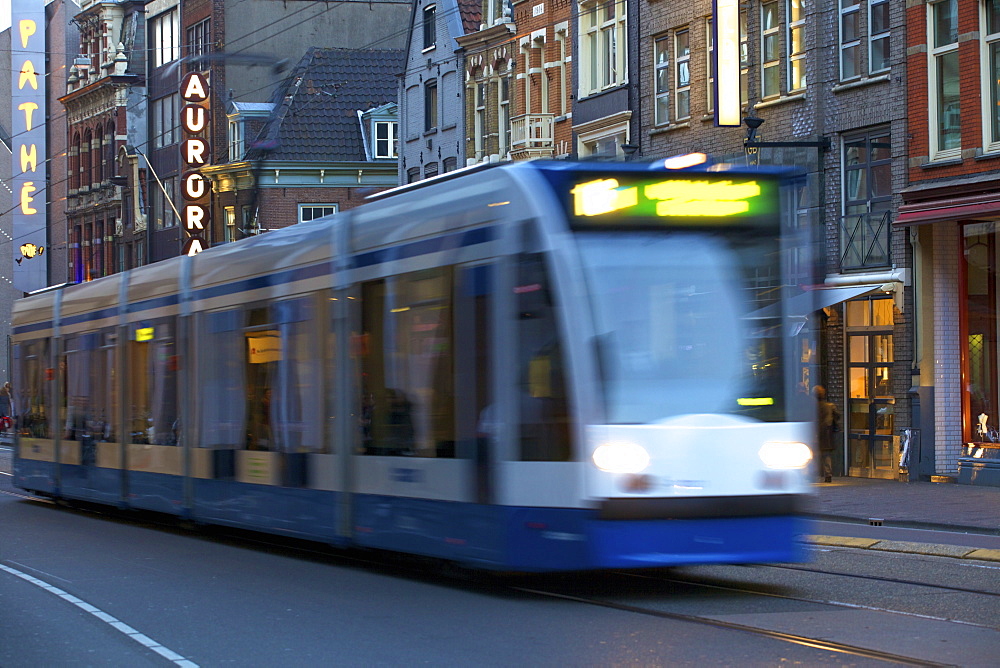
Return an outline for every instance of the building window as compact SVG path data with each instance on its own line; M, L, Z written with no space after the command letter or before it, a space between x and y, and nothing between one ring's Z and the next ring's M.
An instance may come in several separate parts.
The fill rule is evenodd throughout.
M180 58L179 12L176 8L157 16L151 20L151 44L153 67L157 68Z
M707 94L707 104L706 108L709 113L714 112L715 96L715 73L714 50L714 27L712 19L710 18L706 20L706 30L707 60L708 66L707 70L708 78L706 90Z
M178 112L178 95L174 94L152 101L153 148L162 148L176 143L179 139Z
M892 150L890 130L886 129L845 138L843 162L844 213L840 233L841 242L840 253L841 269L845 270L888 266L890 262L889 243L892 193Z
M429 178L437 175L439 170L438 169L438 163L432 162L425 165L424 170L424 177Z
M423 49L426 50L436 47L436 6L432 5L427 7L423 11Z
M474 85L474 102L475 100L473 129L474 133L474 156L477 161L481 160L485 156L486 148L487 116L486 112L487 104L487 91L488 85L484 82L479 82Z
M674 79L675 89L676 115L677 120L688 118L690 114L690 47L689 30L685 28L675 32L674 38L675 56L675 75Z
M748 10L742 8L739 12L740 55L740 79L741 101L745 106L749 101L749 72L750 66L749 43L748 20Z
M860 6L857 0L840 0L840 58L841 80L848 80L859 77L861 73L861 49Z
M626 65L627 45L625 0L610 0L603 2L596 0L582 0L579 5L579 17L580 53L581 57L580 74L581 96L590 95L610 87L617 86L627 82Z
M845 81L861 77L864 71L862 57L866 50L864 45L865 35L861 19L862 14L860 0L839 0L839 15L840 78ZM868 24L867 54L869 75L887 71L890 66L890 25L889 0L867 0Z
M869 0L869 23L870 41L869 70L872 74L888 70L890 66L890 25L889 0Z
M298 222L303 223L308 222L321 217L335 214L338 210L338 204L300 204L298 208L299 212Z
M457 168L457 158L453 157L448 157L443 160L442 168L445 173L453 171Z
M231 206L224 207L225 237L225 242L232 242L236 240L236 220L235 207Z
M160 230L177 226L178 220L174 212L174 206L177 200L176 195L176 177L165 177L153 184L151 200L155 229Z
M625 158L621 146L627 144L629 138L627 121L616 123L584 133L578 135L577 153L581 158L602 156L606 158L617 159Z
M943 0L929 5L930 51L929 66L931 159L946 159L960 156L961 137L960 132L960 102L957 0Z
M398 125L397 121L374 121L374 159L396 159L398 155L398 140L397 129Z
M188 51L188 57L192 59L188 65L188 71L200 71L208 68L208 62L198 58L212 52L212 43L210 29L210 19L206 19L190 27L186 31L186 43Z
M438 90L436 81L430 81L425 84L424 93L424 109L425 131L430 131L436 129L438 121L437 117L438 107Z
M774 97L780 95L780 29L779 4L776 0L772 0L761 4L761 57L762 67L761 82L762 98Z
M407 170L407 183L412 183L416 182L420 180L420 167L412 167Z
M654 89L655 93L654 116L654 122L657 126L670 122L670 69L669 36L663 36L654 39Z
M488 27L499 23L502 19L509 21L510 19L508 0L484 0L485 7L483 14L484 24Z
M499 80L498 102L499 110L498 130L499 140L499 153L501 157L506 157L510 151L511 141L510 82L510 78L509 74L504 73Z
M985 0L983 4L984 12L982 17L983 27L980 33L984 35L982 43L982 62L980 68L983 74L982 85L983 92L984 132L986 150L993 152L1000 151L1000 0ZM988 96L984 91L989 91Z
M795 91L800 90L806 87L805 58L805 15L803 9L803 0L787 0L787 34L786 38L788 82L788 91Z
M228 125L229 161L234 162L242 159L244 152L244 125L242 119L230 119Z
M558 55L559 97L558 112L561 116L565 116L568 110L567 105L567 92L569 87L567 79L567 35L565 29L556 32L556 40L558 47Z

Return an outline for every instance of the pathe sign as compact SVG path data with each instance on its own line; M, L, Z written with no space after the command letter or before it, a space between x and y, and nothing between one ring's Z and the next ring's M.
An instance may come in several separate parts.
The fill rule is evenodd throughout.
M11 0L11 33L12 187L14 200L13 219L13 282L16 289L27 293L48 286L47 256L43 255L47 242L47 199L46 92L45 15L44 0Z
M184 206L182 217L184 228L188 236L182 251L184 255L194 255L205 249L208 245L205 239L205 230L211 224L210 189L208 181L198 170L211 162L211 151L208 135L210 128L210 90L207 75L201 72L191 72L184 77L181 87L181 94L184 104L181 110L182 143L181 147L183 168L182 187Z

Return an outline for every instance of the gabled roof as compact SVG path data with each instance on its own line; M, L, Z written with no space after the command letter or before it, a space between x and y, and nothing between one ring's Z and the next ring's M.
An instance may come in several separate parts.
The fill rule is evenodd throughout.
M404 50L366 50L312 47L298 63L284 83L277 88L271 99L274 109L261 131L252 143L247 159L318 162L345 161L362 161L366 159L362 136L358 121L358 112L378 107L397 100L397 78L404 69Z

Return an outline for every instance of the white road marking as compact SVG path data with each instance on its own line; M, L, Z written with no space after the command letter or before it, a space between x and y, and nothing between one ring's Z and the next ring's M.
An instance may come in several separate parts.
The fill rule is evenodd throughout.
M39 587L57 596L99 619L140 644L179 666L186 668L199 668L198 664L188 660L182 656L165 647L112 616L73 595L19 570L0 564L0 569Z

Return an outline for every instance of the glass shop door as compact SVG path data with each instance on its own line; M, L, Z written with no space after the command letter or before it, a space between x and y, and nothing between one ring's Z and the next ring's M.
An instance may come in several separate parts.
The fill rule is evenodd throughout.
M893 371L892 299L864 299L848 302L848 413L844 421L847 434L846 468L848 476L873 478L898 479L898 459L894 434L894 418L895 398L892 391Z

